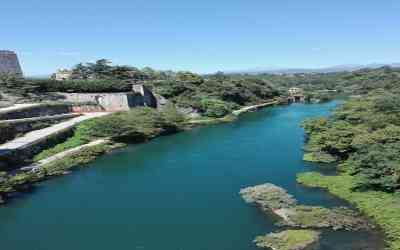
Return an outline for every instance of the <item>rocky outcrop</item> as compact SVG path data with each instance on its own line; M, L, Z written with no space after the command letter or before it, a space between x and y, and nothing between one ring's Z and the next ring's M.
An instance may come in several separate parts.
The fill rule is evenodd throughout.
M286 190L273 184L267 183L265 184L259 185L242 189L240 193L243 199L247 202L256 204L261 207L262 210L275 212L276 210L288 208L295 206L297 202L293 197L293 196L287 193Z

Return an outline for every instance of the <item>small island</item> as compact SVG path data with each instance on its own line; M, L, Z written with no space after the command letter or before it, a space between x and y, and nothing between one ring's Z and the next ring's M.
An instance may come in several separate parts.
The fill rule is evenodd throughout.
M286 230L281 232L275 233L271 233L264 236L258 236L254 241L258 247L262 248L266 248L274 250L312 250L317 249L320 236L319 232L311 230Z

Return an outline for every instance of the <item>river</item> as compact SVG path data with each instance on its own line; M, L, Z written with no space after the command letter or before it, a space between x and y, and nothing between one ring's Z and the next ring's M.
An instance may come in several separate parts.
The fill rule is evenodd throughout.
M311 105L297 104L289 106L267 108L257 112L244 114L238 121L198 128L171 136L162 137L145 144L130 146L99 158L83 169L66 176L41 183L32 193L23 196L0 208L0 247L6 250L89 250L129 249L158 250L257 250L252 241L255 237L275 230L274 221L255 207L244 202L238 193L241 188L269 182L284 187L303 204L331 206L345 205L344 201L339 200L323 191L305 188L295 183L296 173L319 168L302 162L303 131L299 125L305 118L328 115L338 102ZM382 241L379 234L365 232L355 233L343 232L329 233L323 235L321 250L380 249Z

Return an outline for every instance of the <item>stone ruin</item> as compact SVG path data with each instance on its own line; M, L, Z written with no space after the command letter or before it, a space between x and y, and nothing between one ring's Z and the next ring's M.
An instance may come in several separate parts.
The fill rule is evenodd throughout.
M22 70L18 60L18 58L15 52L6 50L0 50L0 74L14 75L17 76L23 76Z

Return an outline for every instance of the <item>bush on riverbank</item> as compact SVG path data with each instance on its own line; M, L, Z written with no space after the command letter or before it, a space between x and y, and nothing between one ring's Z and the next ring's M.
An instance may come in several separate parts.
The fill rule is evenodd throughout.
M176 132L182 128L184 120L183 116L179 114L173 106L168 106L162 111L158 111L154 109L145 107L136 108L129 111L116 113L106 116L85 121L81 123L75 128L73 136L69 138L64 142L59 144L52 148L43 151L34 157L34 162L51 156L64 151L87 143L95 139L108 137L118 142L126 142L130 143L141 142L163 134L173 133Z
M389 192L394 192L400 189L400 112L400 103L394 100L400 99L400 94L396 94L396 90L391 93L383 91L376 91L365 97L349 100L335 111L333 116L329 119L314 119L306 121L303 126L308 137L307 143L305 147L306 153L305 160L310 160L321 161L325 159L335 160L336 159L344 162L341 169L356 177L354 188L366 190L374 189ZM325 156L319 158L318 155Z

